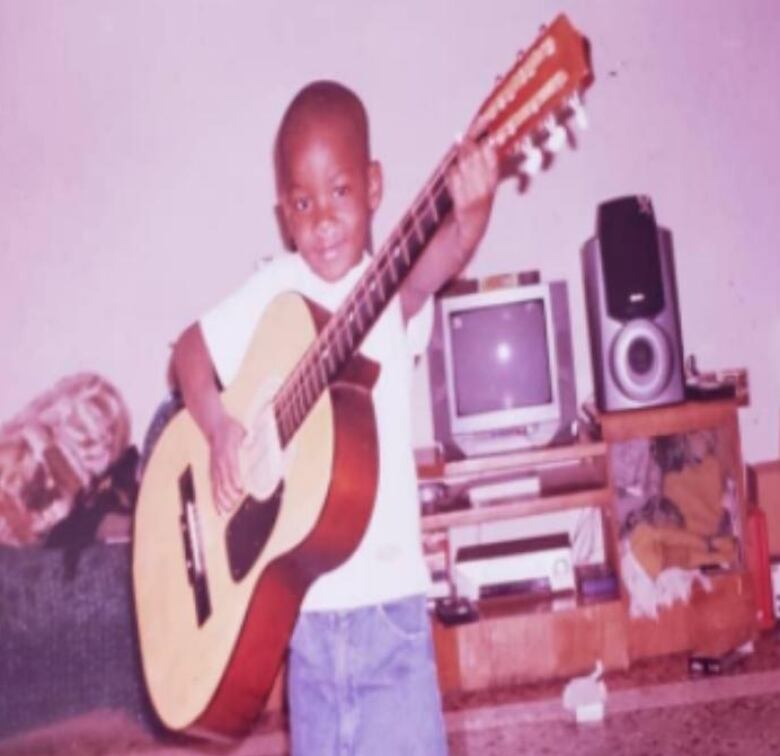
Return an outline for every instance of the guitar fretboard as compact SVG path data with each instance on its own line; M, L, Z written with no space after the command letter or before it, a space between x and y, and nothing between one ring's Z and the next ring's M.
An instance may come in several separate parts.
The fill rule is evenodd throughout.
M352 291L307 350L275 397L274 408L281 445L285 448L324 390L336 380L399 288L442 223L452 209L452 201L444 178L456 159L454 147L441 162L415 201L378 252Z

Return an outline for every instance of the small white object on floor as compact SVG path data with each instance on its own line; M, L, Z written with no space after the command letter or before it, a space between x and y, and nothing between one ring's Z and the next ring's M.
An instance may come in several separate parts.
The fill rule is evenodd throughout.
M598 660L592 673L586 676L572 679L566 686L563 692L563 704L564 708L573 712L578 723L593 722L601 722L604 717L604 710L607 692L605 683L601 679L603 672L602 660Z

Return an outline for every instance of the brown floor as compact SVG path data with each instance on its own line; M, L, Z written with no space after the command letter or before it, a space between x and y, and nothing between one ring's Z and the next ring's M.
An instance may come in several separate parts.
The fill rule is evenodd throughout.
M506 756L518 754L544 754L590 756L629 754L635 756L748 754L758 756L780 753L780 636L768 632L755 645L755 651L723 674L691 678L685 655L635 664L629 672L608 674L605 678L608 692L605 717L602 723L578 725L562 706L563 682L521 686L514 689L447 699L446 716L452 756ZM89 756L101 754L228 754L238 756L287 753L287 741L277 716L265 723L239 744L222 745L161 741L119 712L95 712L0 741L0 754L74 754Z

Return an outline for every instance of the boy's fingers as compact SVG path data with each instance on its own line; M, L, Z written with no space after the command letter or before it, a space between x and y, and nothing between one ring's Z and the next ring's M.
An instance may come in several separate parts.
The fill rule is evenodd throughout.
M213 490L214 501L219 511L225 513L230 512L243 495L243 488L241 475L237 460L222 460L214 465L212 472Z
M466 141L461 145L458 160L452 171L452 176L456 181L458 190L470 189L469 193L477 196L492 192L498 182L498 160L494 149L487 143L479 145L471 141Z

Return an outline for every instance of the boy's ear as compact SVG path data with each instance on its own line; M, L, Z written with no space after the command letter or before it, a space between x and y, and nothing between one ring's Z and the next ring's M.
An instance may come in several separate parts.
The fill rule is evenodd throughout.
M296 250L295 244L289 229L286 219L284 208L281 202L277 202L274 207L274 211L279 232L285 249L291 252L295 252Z
M383 181L381 164L377 160L373 160L369 163L368 172L368 177L369 181L368 186L368 192L369 206L372 212L377 209L381 201L383 194Z

